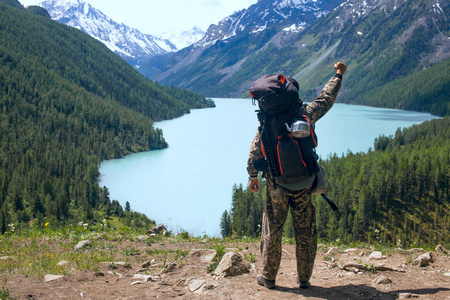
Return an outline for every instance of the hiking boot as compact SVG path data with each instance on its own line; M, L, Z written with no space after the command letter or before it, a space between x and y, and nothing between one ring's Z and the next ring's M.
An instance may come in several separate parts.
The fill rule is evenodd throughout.
M299 286L301 289L308 289L310 287L310 283L306 281L300 281Z
M266 287L268 289L274 289L276 287L275 282L275 280L269 280L265 279L262 275L258 275L260 276L257 276L257 283L262 286Z

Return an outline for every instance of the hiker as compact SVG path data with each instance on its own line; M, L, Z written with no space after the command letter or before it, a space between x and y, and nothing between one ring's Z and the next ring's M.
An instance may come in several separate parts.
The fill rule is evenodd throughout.
M309 287L317 248L317 232L315 220L315 209L311 200L311 190L315 175L304 177L301 182L288 184L272 177L270 172L262 172L266 179L266 197L262 222L261 243L262 274L257 277L257 283L267 288L272 289L276 287L275 282L281 260L283 227L290 206L295 235L298 281L299 287L305 289ZM313 127L315 123L330 110L337 96L341 85L342 77L346 70L346 64L339 62L334 65L336 73L327 83L317 98L311 103L303 105L302 101L297 95L300 106ZM258 129L251 145L247 169L249 176L251 192L259 192L258 169L254 166L255 162L265 158L266 145L261 146L261 135ZM286 78L298 91L300 85L292 78Z

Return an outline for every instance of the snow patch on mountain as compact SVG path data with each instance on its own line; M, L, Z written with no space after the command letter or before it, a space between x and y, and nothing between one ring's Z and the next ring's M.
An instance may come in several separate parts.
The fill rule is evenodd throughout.
M217 41L226 39L243 34L259 34L264 31L275 26L280 26L279 29L289 33L295 33L303 30L318 19L330 13L325 7L335 7L330 4L334 0L260 0L255 4L251 5L248 9L244 9L236 12L231 15L226 17L217 24L211 25L208 29L206 34L201 40L194 44L194 47L205 47L213 44Z
M302 23L297 25L296 24L292 24L292 25L283 29L283 31L288 32L299 32L303 30L307 25L306 23Z
M180 33L174 32L167 33L163 33L160 37L161 39L170 41L178 48L176 49L181 49L189 46L195 43L204 37L205 33L206 32L196 26L191 29Z

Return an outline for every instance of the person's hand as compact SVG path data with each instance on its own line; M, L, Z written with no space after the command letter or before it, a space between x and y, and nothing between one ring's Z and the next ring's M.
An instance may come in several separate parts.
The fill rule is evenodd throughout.
M253 192L258 192L259 190L259 182L258 178L255 178L250 180L250 190Z
M347 68L345 64L343 62L339 62L334 65L334 69L335 69L337 74L344 75L344 72L345 74Z

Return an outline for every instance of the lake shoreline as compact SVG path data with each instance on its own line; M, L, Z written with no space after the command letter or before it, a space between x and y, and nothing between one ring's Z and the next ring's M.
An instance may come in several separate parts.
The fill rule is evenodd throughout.
M128 200L132 209L143 213L158 223L164 223L174 232L186 231L195 235L219 235L219 219L224 210L229 210L231 206L231 191L234 184L248 184L246 165L249 147L258 126L257 118L255 113L256 107L252 105L251 99L214 98L216 105L215 110L194 109L184 117L155 123L154 126L163 130L165 139L169 144L168 148L135 153L116 160L103 161L99 168L99 185L107 187L110 192L110 198L119 201L122 205ZM340 103L335 103L332 109L317 123L316 132L319 138L318 154L325 159L329 154L346 155L349 149L352 153L367 152L373 145L374 141L380 134L393 135L398 127L407 127L435 118L429 114Z

